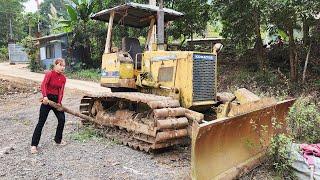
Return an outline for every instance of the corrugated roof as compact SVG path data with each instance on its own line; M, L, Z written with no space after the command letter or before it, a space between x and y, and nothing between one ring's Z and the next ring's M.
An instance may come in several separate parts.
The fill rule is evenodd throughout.
M110 12L115 11L114 23L122 24L122 25L134 27L139 28L141 28L149 26L151 19L151 17L156 17L159 7L157 6L144 4L132 3L126 3L126 4L103 10L95 14L91 15L91 18L97 20L108 22L109 20ZM162 9L164 10L165 22L166 22L174 20L184 15L184 14L171 9L165 8Z
M37 40L41 40L39 41L44 40L52 40L57 39L63 36L68 35L68 33L61 33L57 34L53 34L45 36L38 38L35 39Z

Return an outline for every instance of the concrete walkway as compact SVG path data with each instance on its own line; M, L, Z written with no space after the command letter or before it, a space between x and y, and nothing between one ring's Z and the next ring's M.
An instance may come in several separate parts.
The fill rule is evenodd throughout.
M32 72L28 69L26 64L23 64L11 65L7 62L3 63L0 63L0 75L4 76L8 76L14 78L19 78L32 81L41 83L44 77L44 74L40 73L36 73ZM101 94L111 92L109 88L101 87L99 83L87 81L80 80L70 79L67 78L66 88L70 89L74 89L83 91L87 93L95 93Z

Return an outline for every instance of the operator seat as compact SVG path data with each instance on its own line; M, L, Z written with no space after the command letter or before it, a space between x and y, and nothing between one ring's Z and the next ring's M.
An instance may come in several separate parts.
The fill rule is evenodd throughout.
M122 51L127 52L129 53L132 58L134 62L134 66L136 66L135 62L136 56L138 53L142 53L142 48L141 48L139 40L137 38L133 38L126 37L122 38ZM142 57L143 56L139 55L137 57L137 67L134 68L141 69L141 61Z

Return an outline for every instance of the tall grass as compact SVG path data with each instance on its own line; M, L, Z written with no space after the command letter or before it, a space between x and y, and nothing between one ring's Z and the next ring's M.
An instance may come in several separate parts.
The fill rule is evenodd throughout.
M66 73L65 73L68 78L72 79L87 80L92 81L99 82L100 78L100 69L81 69L83 70L71 71L66 71Z

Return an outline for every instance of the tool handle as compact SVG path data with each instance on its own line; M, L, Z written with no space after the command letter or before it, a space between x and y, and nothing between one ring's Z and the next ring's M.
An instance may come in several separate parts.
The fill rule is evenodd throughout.
M56 103L50 100L47 100L47 101L50 106L55 108L60 111L63 111L70 114L75 116L86 120L94 122L93 121L95 120L91 117L80 113L81 112L76 112L64 106L60 105L59 105ZM41 101L42 103L42 100Z

